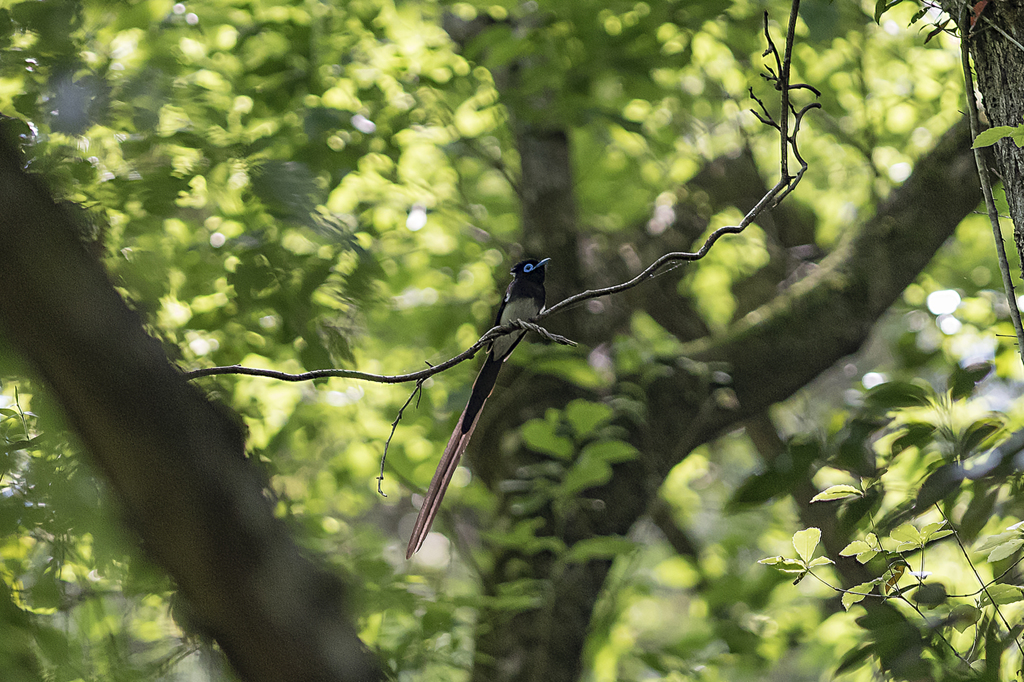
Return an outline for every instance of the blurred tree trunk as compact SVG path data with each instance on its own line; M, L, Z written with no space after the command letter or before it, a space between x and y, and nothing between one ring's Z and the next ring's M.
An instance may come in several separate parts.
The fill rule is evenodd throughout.
M145 334L140 319L112 288L101 265L85 251L69 211L56 205L39 179L22 171L20 154L4 140L0 144L0 333L26 359L66 413L67 420L111 484L123 506L125 517L151 556L170 573L179 588L176 617L188 613L188 624L217 641L242 679L256 682L374 680L383 677L375 660L363 646L347 613L346 588L337 577L302 555L281 519L275 519L261 473L245 458L243 433L237 423L187 382L168 361L158 341Z

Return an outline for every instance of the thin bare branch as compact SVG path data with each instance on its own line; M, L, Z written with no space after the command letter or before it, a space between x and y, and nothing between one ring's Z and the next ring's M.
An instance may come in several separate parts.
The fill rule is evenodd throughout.
M488 331L468 349L444 362L416 372L396 375L385 375L345 369L329 369L313 370L301 373L289 373L277 370L248 367L237 365L202 368L185 372L185 377L190 380L208 376L234 374L263 377L292 382L301 382L334 377L361 380L375 383L396 384L421 381L474 357L477 352L496 338L520 330L533 331L550 340L560 344L573 346L577 345L574 341L550 332L534 323L521 320L515 320L505 325L494 327Z
M971 560L969 554L960 537L959 533L956 528L939 505L935 504L935 508L953 531L952 535L965 559L973 572L977 581L994 609L995 613L999 618L1008 632L1012 632L1012 629L999 607L998 600L994 599L988 588L991 583L987 583L982 578L974 564ZM1014 637L1014 641L1019 651L1024 657L1024 647L1019 638Z
M381 496L386 497L388 496L384 493L381 486L385 477L385 466L388 450L405 410L415 398L422 395L422 388L425 378L417 381L414 389L405 403L399 410L395 419L392 423L392 427L391 432L384 446L380 464L380 472L377 478L378 483L377 490ZM419 400L417 398L417 408L419 404Z

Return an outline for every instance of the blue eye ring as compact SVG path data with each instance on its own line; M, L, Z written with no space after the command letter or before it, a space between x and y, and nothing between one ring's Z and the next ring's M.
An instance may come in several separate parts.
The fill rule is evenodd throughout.
M526 264L523 268L523 272L525 273L529 273L533 270L535 266L531 264Z

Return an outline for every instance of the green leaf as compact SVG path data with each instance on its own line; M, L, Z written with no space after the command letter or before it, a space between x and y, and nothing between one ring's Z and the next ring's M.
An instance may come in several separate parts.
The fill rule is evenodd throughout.
M946 521L944 519L943 521L933 522L925 525L919 532L926 542L936 533L946 525Z
M863 492L854 486L843 484L832 486L814 496L811 500L812 502L838 500L856 496L863 496Z
M904 450L911 447L916 447L920 449L929 444L934 440L933 435L937 429L936 425L922 422L908 422L901 427L901 435L894 439L890 447L891 454L895 456Z
M841 600L845 610L849 610L852 606L866 598L867 595L871 594L877 581L873 581L860 584L854 587L850 590L843 593Z
M544 520L539 517L530 517L517 523L507 532L489 532L485 535L492 543L500 547L514 548L518 552L527 556L541 552L563 553L566 549L564 542L559 538L551 536L539 536L535 533L544 525Z
M822 565L834 564L835 562L831 559L827 557L822 556L812 559L808 564L808 568L811 568Z
M870 548L866 542L859 540L850 543L840 551L840 556L853 556L865 551L869 551Z
M864 599L864 595L857 594L850 592L844 592L841 599L841 602L847 612L851 607Z
M520 432L527 447L534 451L550 455L559 459L567 460L571 458L573 453L573 444L568 438L556 434L555 430L556 426L552 419L533 419L528 421L520 428Z
M988 555L987 560L990 562L997 562L1012 556L1024 543L1024 538L1017 537L997 545Z
M873 16L875 23L880 23L880 17L893 5L897 4L900 0L876 0Z
M612 468L608 463L598 458L581 456L567 472L559 488L560 496L571 497L587 489L605 484L612 478Z
M928 508L933 504L955 493L959 493L961 485L965 477L964 468L958 464L946 464L933 471L920 487L917 497L917 508Z
M944 32L948 24L950 23L949 20L945 20L940 24L934 27L926 36L923 42L926 44L932 40L936 36ZM914 18L910 23L915 23L920 18L916 13Z
M770 566L782 572L792 574L804 574L807 570L806 566L800 561L793 559L779 556L759 560L758 563Z
M835 437L837 452L831 463L839 468L852 472L862 477L873 477L877 475L877 455L874 449L874 443L878 434L892 421L891 417L877 416L879 409L876 405L874 409L876 415L871 417L857 417L849 421Z
M891 381L879 385L866 392L864 400L866 405L876 409L890 410L899 408L927 406L933 396L933 392L930 387L925 387L911 382Z
M973 422L964 432L960 438L962 457L970 456L992 436L998 433L1004 428L1004 424L1002 420L997 418L984 418Z
M919 604L929 607L934 607L944 603L947 599L947 595L946 588L940 583L930 582L919 585L912 595L914 601Z
M815 527L811 527L797 532L794 534L792 539L793 545L798 554L805 563L809 562L812 557L821 537L821 530Z
M768 470L750 475L734 492L727 504L726 509L731 512L759 505L786 492L793 483L793 479L785 475L775 467Z
M579 456L567 472L559 488L559 495L571 498L586 489L605 484L610 480L613 474L611 464L634 459L638 454L638 450L627 442L615 440L605 440L591 443L584 447Z
M990 374L994 368L993 363L983 362L964 367L956 366L946 382L951 395L954 400L965 398L972 394L977 384Z
M952 619L954 628L956 628L958 632L962 633L969 627L978 622L982 614L981 610L970 604L959 604L950 611L950 618Z
M980 133L975 139L971 148L981 148L991 146L1000 140L1011 136L1017 128L1009 126L994 126Z
M577 437L581 438L588 435L612 417L614 411L608 406L601 403L578 399L570 402L564 409L564 416L573 429Z
M769 469L750 476L736 489L727 504L727 510L734 511L763 503L772 498L789 491L801 481L806 479L812 462L821 457L821 444L816 441L807 442L791 441L786 451L769 464Z
M873 533L869 533L863 541L859 540L849 543L840 553L841 556L851 556L856 555L857 561L862 564L866 563L876 556L881 549L877 536Z
M958 531L963 539L974 539L991 518L997 500L1000 496L1001 486L995 485L985 479L973 481L966 487L970 490L971 500L961 518Z
M989 586L983 591L979 602L980 606L986 606L993 603L1000 605L1010 604L1024 599L1024 595L1021 587L1015 585L1003 584L994 584Z
M585 563L593 559L600 559L613 558L633 551L636 546L634 542L624 537L618 536L599 536L580 541L571 546L563 558L565 563Z
M975 551L982 552L990 551L994 548L1012 539L1020 537L1020 533L1015 529L990 536L986 536L981 544L975 547Z
M583 448L581 452L581 457L589 457L611 463L617 463L629 461L636 459L639 454L637 448L626 442L619 440L610 439L590 443Z
M585 389L598 389L606 384L605 378L586 362L585 358L578 358L565 355L546 355L531 362L530 370L538 374L547 374L564 379Z
M834 674L836 677L848 671L861 667L876 650L876 644L873 643L849 650L841 659Z
M840 551L840 556L853 556L870 550L870 548L866 542L858 540L850 543Z
M537 608L543 603L543 597L545 590L543 582L532 578L521 578L500 583L497 595L487 598L486 603L488 608L498 612L515 613Z
M896 551L903 551L913 548L923 547L924 540L919 530L910 523L904 523L889 533L889 537L899 543Z

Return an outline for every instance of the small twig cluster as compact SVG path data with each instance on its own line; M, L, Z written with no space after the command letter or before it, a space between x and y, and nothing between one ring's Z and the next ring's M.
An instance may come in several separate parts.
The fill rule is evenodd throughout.
M377 491L382 497L387 497L381 487L384 479L385 465L388 450L405 410L415 397L422 395L422 387L425 379L421 379L417 381L414 389L405 403L399 410L392 424L390 435L385 443L380 464L380 472L377 478ZM419 400L417 399L417 407L419 407Z
M780 133L780 176L778 181L736 225L724 226L712 232L696 252L674 252L663 255L639 274L626 282L601 289L589 290L570 297L552 306L537 316L538 320L590 299L619 293L632 288L651 278L670 263L695 261L704 258L719 239L727 234L739 234L762 213L773 208L797 187L808 167L797 146L797 135L804 116L810 111L821 107L819 102L812 102L797 110L793 104L790 95L793 90L807 89L820 97L820 92L812 86L802 83L790 84L791 62L799 4L799 0L793 0L784 51L781 57L770 33L767 12L764 21L764 32L769 46L763 56L774 56L778 73L770 67L765 78L774 83L776 90L780 92L780 110L778 122L773 118L762 101L750 93L751 97L757 102L763 113L752 111L757 118ZM800 167L793 176L789 170L789 156L791 152ZM792 127L789 120L792 114L793 120Z

